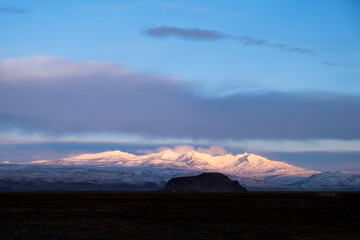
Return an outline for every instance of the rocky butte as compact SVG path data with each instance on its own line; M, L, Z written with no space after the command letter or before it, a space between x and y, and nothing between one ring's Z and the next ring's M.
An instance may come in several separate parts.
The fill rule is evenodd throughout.
M161 191L170 192L247 192L247 189L241 185L240 185L238 181L232 180L223 174L219 173L203 173L197 176L181 177L171 178L166 185Z

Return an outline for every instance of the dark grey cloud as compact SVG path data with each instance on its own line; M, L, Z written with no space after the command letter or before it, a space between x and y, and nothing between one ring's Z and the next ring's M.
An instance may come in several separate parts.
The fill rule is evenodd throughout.
M25 9L11 6L0 6L0 13L4 13L17 14L25 14L29 12Z
M218 31L208 30L204 30L197 28L185 28L169 27L165 25L158 27L151 27L144 30L141 32L149 36L155 37L159 37L161 38L174 36L175 37L181 38L187 40L203 40L212 41L227 38L226 34L223 33Z
M139 135L178 138L213 139L217 140L226 139L342 139L358 139L360 135L360 96L343 96L324 94L286 94L282 93L246 94L237 94L220 98L202 98L191 93L188 83L180 82L167 77L127 71L123 66L113 65L104 67L105 63L68 62L74 69L70 69L65 60L53 62L50 58L48 64L45 60L33 63L41 74L35 76L32 72L32 60L25 61L29 65L22 69L15 61L0 68L0 110L2 130L6 129L11 123L29 131L41 131L57 135L57 134L93 132L116 132L140 134ZM86 73L88 66L93 69ZM53 75L45 71L54 71Z
M355 67L360 68L360 65L358 64L346 64L334 62L323 61L323 64L331 67Z
M141 31L144 34L151 37L165 38L166 37L177 37L186 40L201 40L210 41L226 39L231 39L239 41L241 44L251 46L260 46L271 47L276 48L282 51L289 52L312 55L317 55L317 52L314 50L306 48L295 47L289 46L285 44L276 43L272 43L267 40L254 38L254 37L243 35L245 36L232 36L222 32L213 30L207 30L196 28L186 28L170 27L166 25L163 25L158 27L153 27L147 28Z

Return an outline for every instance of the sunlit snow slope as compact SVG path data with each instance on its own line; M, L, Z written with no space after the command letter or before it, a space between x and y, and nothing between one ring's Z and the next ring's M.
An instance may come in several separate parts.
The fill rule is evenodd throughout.
M237 180L249 190L317 190L360 190L360 172L347 172L343 171L322 173L298 167L279 161L275 161L253 154L246 153L235 155L225 153L220 155L213 155L192 149L179 151L175 149L166 148L155 152L139 155L118 151L112 151L90 154L83 154L56 160L42 160L19 164L0 164L0 191L26 191L30 190L47 191L59 190L70 191L139 191L156 190L162 188L171 177L198 175L202 172L217 172L224 173L232 179Z
M113 151L91 154L84 154L66 158L59 160L45 160L30 162L33 164L69 165L82 165L101 166L136 167L159 168L164 168L220 172L241 177L262 178L269 176L277 176L282 177L289 176L308 177L318 172L297 167L291 165L280 161L273 161L257 155L247 153L235 155L229 154L218 156L213 156L209 154L192 151L182 153L178 153L170 149L167 149L159 152L142 155L135 155L120 151Z

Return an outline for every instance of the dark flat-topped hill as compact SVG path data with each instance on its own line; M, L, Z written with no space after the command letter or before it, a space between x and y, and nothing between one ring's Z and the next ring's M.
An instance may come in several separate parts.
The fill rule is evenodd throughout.
M165 187L160 191L173 192L245 192L248 190L241 185L240 185L238 181L233 181L223 174L219 173L203 173L197 176L183 177L179 177L170 179Z

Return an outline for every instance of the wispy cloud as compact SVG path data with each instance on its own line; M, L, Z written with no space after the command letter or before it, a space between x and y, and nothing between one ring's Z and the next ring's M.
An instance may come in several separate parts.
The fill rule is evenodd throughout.
M360 64L346 64L335 62L333 62L323 61L323 64L327 65L325 66L336 67L351 67L360 68Z
M285 52L292 52L302 54L317 55L317 52L313 49L297 47L290 46L285 44L268 42L268 40L255 38L255 37L243 35L244 36L234 36L218 31L212 30L208 30L197 28L188 28L170 27L166 25L155 27L150 27L143 30L142 29L142 33L152 37L162 38L171 37L175 37L180 38L186 40L195 40L212 41L216 40L229 39L236 40L240 43L244 45L251 46L259 46L270 47L278 49Z
M246 45L253 45L257 46L268 45L267 41L262 39L258 39L248 36L241 36L236 38L243 44Z
M245 45L263 46L268 47L273 47L278 49L282 51L289 52L293 52L302 54L317 55L317 52L314 50L306 48L292 47L285 44L271 43L266 40L262 39L258 39L248 36L241 36L237 38L239 41Z
M0 13L17 14L26 14L29 12L25 9L12 6L0 6Z
M292 52L304 54L315 55L319 54L315 51L316 50L306 48L294 47L289 46L285 44L270 44L267 46L271 46L279 49L286 52Z

